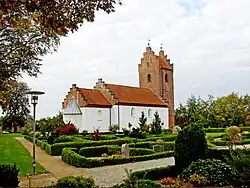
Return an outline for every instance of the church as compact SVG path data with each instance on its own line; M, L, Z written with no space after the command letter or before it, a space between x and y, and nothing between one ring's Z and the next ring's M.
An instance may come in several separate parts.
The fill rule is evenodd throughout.
M164 53L162 47L158 55L156 55L149 45L143 55L140 64L138 64L139 80L139 87L136 87L106 83L103 79L99 78L95 86L91 89L83 88L79 87L75 84L72 85L62 104L63 110L63 119L65 123L69 122L74 123L81 133L84 129L91 133L96 127L102 132L107 132L110 125L120 125L120 131L124 128L128 128L128 122L135 126L138 126L138 122L142 111L147 116L147 124L151 124L154 118L154 113L157 111L163 123L163 128L170 129L174 126L174 90L173 65Z

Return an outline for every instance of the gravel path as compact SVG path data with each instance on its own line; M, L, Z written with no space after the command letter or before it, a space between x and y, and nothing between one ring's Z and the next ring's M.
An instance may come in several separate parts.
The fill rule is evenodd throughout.
M153 168L172 165L174 164L174 158L172 157L168 157L170 158L165 158L154 160L140 162L130 163L119 165L108 166L100 167L89 169L87 171L95 180L97 185L98 185L102 188L104 188L120 183L125 179L127 178L127 176L125 170L126 168L135 171Z

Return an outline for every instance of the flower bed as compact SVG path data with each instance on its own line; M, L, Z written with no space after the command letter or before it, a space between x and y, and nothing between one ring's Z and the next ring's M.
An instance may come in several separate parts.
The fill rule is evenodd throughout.
M77 167L88 168L104 166L109 165L114 165L128 163L156 159L168 157L170 157L174 155L174 152L172 151L163 152L159 153L155 153L147 155L133 156L132 156L128 158L100 158L92 159L94 158L89 158L79 155L76 151L77 149L68 148L64 148L62 152L62 160L68 164Z

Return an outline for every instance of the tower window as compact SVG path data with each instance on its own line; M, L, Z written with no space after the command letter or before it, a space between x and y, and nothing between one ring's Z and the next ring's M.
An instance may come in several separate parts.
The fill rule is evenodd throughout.
M151 81L151 75L149 73L147 76L147 82L150 83Z
M165 82L168 82L168 74L166 72L165 77Z

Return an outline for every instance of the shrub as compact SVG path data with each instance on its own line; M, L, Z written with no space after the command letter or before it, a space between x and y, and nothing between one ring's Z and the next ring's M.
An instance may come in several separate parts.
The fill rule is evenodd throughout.
M91 134L91 139L97 141L99 140L100 136L100 134L99 127L93 130L95 131Z
M88 130L83 130L81 134L84 136L87 136L88 134Z
M236 126L231 126L226 129L226 133L227 137L231 143L232 144L234 145L237 141L240 141L240 135L239 137L240 132L240 128Z
M0 187L17 187L19 183L18 177L19 169L16 168L16 164L12 165L11 165L4 164L0 165Z
M22 129L22 134L25 135L29 135L33 128L32 125L27 125L29 124L25 125Z
M130 131L128 129L124 128L122 128L122 130L124 134L124 136L129 136Z
M175 143L175 163L177 167L180 171L184 168L188 166L191 162L203 157L206 155L207 147L207 142L205 136L205 132L199 126L195 125L188 125L182 129L177 136Z
M64 127L56 128L56 133L65 135L69 135L78 134L79 132L79 131L74 124L65 124L67 125L62 126Z
M206 185L207 180L206 177L202 176L201 176L198 174L194 174L190 176L189 181L189 182L195 186L202 186Z
M117 124L113 124L115 125L110 125L109 128L109 132L112 133L118 133L116 132L120 130L120 126Z
M95 187L95 183L93 179L89 177L87 178L81 177L65 176L67 177L63 177L59 179L56 185L56 187L61 188L93 188Z
M141 117L139 117L139 126L141 131L146 131L147 129L147 123L146 125L147 119L144 112L142 110L141 115Z
M101 157L102 154L106 153L107 155L118 154L120 153L121 149L121 147L117 146L97 146L95 147L85 147L80 149L79 153L81 156L88 157Z
M61 136L55 138L53 142L54 143L68 142L72 142L76 139L74 137L65 135L61 135Z
M135 128L133 127L131 132L129 133L129 137L134 138L141 139L145 139L146 137L146 133L140 130L140 128Z
M56 138L60 136L56 133L51 133L51 134L48 138L47 140L48 144L53 144L55 139Z
M159 113L156 111L154 115L154 118L152 123L151 132L154 134L161 134L162 132L162 124L161 120L159 116Z
M227 185L231 184L234 180L234 177L233 170L229 165L225 163L220 160L214 159L198 159L197 161L193 161L186 169L185 168L181 174L181 176L185 181L189 181L193 174L198 174L199 176L206 177L206 185Z

